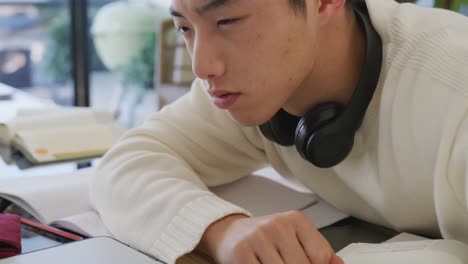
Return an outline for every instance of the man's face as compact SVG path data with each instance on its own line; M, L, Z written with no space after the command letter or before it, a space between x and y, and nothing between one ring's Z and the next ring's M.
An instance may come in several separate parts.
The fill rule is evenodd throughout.
M282 107L294 107L293 96L300 88L302 82L312 71L316 56L316 45L318 28L316 18L312 12L314 7L309 7L306 16L294 12L287 0L173 0L171 9L176 27L183 36L192 59L193 70L196 76L206 81L209 93L213 98L213 102L217 107L227 110L235 120L244 125L256 125L266 122ZM308 6L316 3L308 1Z

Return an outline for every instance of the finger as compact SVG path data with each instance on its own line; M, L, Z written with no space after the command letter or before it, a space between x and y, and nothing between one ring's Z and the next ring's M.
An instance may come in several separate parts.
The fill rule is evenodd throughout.
M310 262L316 264L329 264L330 261L334 253L326 240L322 238L320 234L318 235L313 232L299 232L297 235L298 239Z
M243 263L250 264L261 264L262 262L257 258L253 252L251 252L253 253L245 256L237 262L235 263L238 264L245 264Z
M299 226L297 228L297 237L302 247L310 262L314 264L329 264L332 258L335 254L327 240L323 237L310 220L306 221L299 222Z
M296 237L296 236L292 239L288 239L288 241L284 240L283 239L284 243L282 242L279 246L279 251L280 255L284 261L285 263L290 264L294 263L295 264L309 264L310 262L307 255L302 246Z
M234 250L234 254L232 259L234 264L245 264L243 263L252 264L260 264L260 262L256 257L254 249L246 245L248 244L244 244L240 246L239 246Z
M235 264L261 264L260 260L256 257L254 253L253 252L250 254L244 255L241 257L236 258Z
M331 261L330 259L330 264L344 264L344 262L340 257L335 254L332 257Z
M276 264L283 264L285 263L281 257L277 249L274 244L263 232L259 230L259 231L256 232L255 236L255 240L251 242L256 255L261 262L261 263Z
M303 264L308 264L309 260L296 235L297 231L295 226L292 222L288 214L288 218L284 218L280 221L276 221L274 225L268 225L266 236L267 234L279 252L280 256L285 263Z
M329 264L330 261L334 253L327 245L328 244L326 241L322 241L316 236L312 236L316 239L312 239L310 235L308 238L305 234L298 234L298 238L310 262L316 264Z

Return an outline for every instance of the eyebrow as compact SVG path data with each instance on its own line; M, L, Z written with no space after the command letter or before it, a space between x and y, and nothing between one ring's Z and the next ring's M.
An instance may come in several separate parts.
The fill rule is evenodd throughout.
M171 6L169 8L169 12L172 16L177 17L185 18L181 13L177 11Z
M220 8L228 5L229 4L233 4L231 3L235 1L233 0L211 0L206 4L201 7L197 8L196 11L199 15L203 15L204 13L213 11Z
M233 3L236 0L212 0L210 1L204 5L195 9L195 10L201 17L204 13L208 12L211 12L215 10ZM169 11L172 16L178 17L185 18L180 12L176 10L171 6L170 5Z

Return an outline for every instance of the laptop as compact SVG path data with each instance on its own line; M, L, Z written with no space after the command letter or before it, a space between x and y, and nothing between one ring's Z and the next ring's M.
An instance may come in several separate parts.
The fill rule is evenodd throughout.
M65 263L70 264L126 264L130 263L147 264L157 264L164 263L150 257L110 237L97 237L73 242L62 245L36 251L0 260L0 264L61 264Z

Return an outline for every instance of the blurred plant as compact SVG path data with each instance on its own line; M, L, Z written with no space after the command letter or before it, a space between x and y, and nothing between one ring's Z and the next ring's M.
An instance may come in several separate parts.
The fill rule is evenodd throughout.
M61 9L60 13L53 18L49 19L48 34L47 51L44 58L45 64L45 73L55 82L63 83L70 79L71 77L72 66L71 51L70 17L66 11ZM105 68L96 53L94 45L90 39L88 42L90 61L90 70L102 70ZM89 17L93 17L92 12Z
M59 16L52 20L48 28L48 32L47 51L44 57L46 74L53 79L53 81L62 83L67 81L71 76L71 69L72 67L71 62L70 39L70 22L67 16L60 14Z
M122 81L125 86L135 86L146 89L154 89L155 80L156 60L157 33L151 32L146 36L143 46L137 54L137 55L132 58L128 64L122 67L119 71L122 75Z

